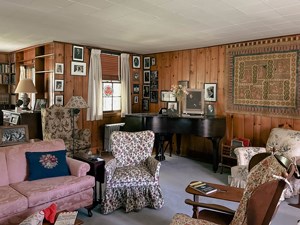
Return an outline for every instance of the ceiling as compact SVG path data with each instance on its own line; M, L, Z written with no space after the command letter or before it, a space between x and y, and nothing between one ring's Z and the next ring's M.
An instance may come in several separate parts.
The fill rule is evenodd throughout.
M196 48L263 38L281 36L300 33L300 0L0 0L0 51L8 52L34 45L54 41L59 41L142 54Z

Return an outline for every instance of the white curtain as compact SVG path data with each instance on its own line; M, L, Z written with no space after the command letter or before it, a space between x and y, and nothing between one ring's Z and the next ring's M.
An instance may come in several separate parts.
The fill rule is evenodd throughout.
M121 106L121 117L125 117L125 114L131 113L131 98L130 79L130 71L129 58L129 54L122 53L121 56L121 99L122 99Z
M87 119L88 121L101 120L103 119L102 99L102 75L101 60L100 56L101 52L101 50L93 49L91 51L90 61L89 72L88 94L88 103L89 107L87 110Z

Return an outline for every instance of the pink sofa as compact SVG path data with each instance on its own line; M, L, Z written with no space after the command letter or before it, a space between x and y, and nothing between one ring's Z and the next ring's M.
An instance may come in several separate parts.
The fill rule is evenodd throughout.
M67 157L67 162L71 175L40 179L31 181L27 181L28 171L28 167L25 152L42 152L64 150L65 145L62 139L55 139L57 140L34 142L36 143L26 143L18 145L3 147L0 148L0 224L17 224L32 213L39 211L48 207L53 203L57 203L57 210L75 210L83 207L92 206L93 202L93 188L95 184L95 178L86 174L90 168L88 164L71 158Z

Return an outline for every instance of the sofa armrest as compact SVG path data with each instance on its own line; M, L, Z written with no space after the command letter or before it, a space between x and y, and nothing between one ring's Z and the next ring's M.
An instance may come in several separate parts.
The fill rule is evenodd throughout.
M80 129L76 130L75 138L76 137L81 140L83 140L87 142L90 142L91 134L91 133L90 129Z
M158 180L159 176L159 172L161 164L159 161L152 157L148 157L146 160L146 164L148 168L149 169L151 174L155 177L155 180Z
M68 157L66 158L70 171L71 175L79 177L84 176L86 176L88 171L90 170L90 166L89 164L72 158Z
M248 166L249 163L251 158L256 154L264 152L266 152L266 148L262 147L239 147L234 149L234 153L236 154L237 158L237 165L241 165Z
M110 182L112 178L114 173L117 166L116 165L116 159L114 158L112 159L105 164L105 170L106 182L109 183L110 183Z

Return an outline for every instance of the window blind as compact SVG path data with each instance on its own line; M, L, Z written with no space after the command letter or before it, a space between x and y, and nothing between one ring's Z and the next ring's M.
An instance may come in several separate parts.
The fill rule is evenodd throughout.
M105 80L119 80L119 70L120 72L119 65L119 55L107 54L103 53L99 56L101 57L102 73L102 79Z

